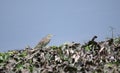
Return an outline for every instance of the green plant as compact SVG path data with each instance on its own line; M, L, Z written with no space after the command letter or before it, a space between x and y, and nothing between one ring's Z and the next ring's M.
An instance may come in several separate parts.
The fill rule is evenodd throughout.
M9 58L10 57L10 53L0 53L0 63L6 62Z

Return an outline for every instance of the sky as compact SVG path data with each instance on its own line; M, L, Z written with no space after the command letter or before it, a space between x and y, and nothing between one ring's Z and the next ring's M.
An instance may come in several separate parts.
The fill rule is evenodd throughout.
M0 52L17 49L23 49L28 45L33 48L40 40L41 39L48 34L53 34L53 36L50 43L49 42L49 46L53 46L54 45L58 46L66 42L77 42L81 43L89 41L94 35L98 35L97 41L103 40L107 37L111 37L111 31L110 27L114 27L114 36L120 35L120 9L120 0L0 0Z

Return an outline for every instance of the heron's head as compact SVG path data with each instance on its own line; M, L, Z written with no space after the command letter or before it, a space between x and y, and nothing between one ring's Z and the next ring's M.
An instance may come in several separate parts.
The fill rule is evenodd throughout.
M50 38L54 35L51 34L48 34L47 37Z

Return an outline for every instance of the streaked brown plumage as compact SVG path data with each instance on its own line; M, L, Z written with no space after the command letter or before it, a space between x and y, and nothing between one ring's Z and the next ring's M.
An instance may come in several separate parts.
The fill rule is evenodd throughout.
M50 41L52 36L53 35L49 34L48 35L41 39L39 43L36 45L34 49L37 49L45 47Z

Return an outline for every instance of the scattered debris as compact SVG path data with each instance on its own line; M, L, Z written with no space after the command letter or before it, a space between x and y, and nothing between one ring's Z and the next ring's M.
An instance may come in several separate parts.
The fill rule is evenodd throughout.
M22 50L14 50L3 53L0 53L0 73L120 73L120 38L112 39L100 42L97 42L95 41L96 35L92 40L87 43L82 45L79 43L71 42L73 43L66 43L60 46L38 47L40 48L36 49L32 49L29 47L26 48ZM47 44L42 44L45 45Z

